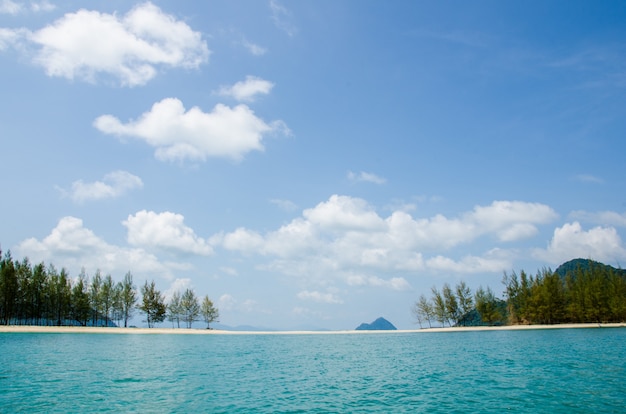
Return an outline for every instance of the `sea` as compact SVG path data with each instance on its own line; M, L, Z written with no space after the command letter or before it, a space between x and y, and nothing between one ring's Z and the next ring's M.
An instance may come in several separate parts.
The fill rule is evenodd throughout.
M274 334L222 335L41 333L0 333L0 413L14 413L479 413L483 412L550 413L626 413L626 328L597 328L499 331L337 334Z

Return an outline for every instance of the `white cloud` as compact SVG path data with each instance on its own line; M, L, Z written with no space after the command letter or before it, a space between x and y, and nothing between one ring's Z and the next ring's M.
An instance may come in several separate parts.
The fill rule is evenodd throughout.
M316 291L311 291L305 290L297 293L297 298L303 300L310 300L316 302L332 304L342 304L343 302L341 299L332 293L323 293Z
M0 14L9 14L14 15L20 13L23 9L23 4L9 0L3 0L1 1L0 2Z
M222 86L218 92L220 95L234 98L238 101L243 102L251 102L255 100L256 96L262 94L266 95L270 93L274 85L273 83L254 76L247 76L245 80L238 82L231 86Z
M10 47L19 47L24 38L28 33L28 31L24 29L10 29L0 28L0 51L3 51Z
M583 221L599 224L606 226L611 226L626 227L626 213L619 213L611 211L592 212L588 212L580 210L578 211L573 211L570 215L571 218Z
M626 257L626 252L621 239L615 228L609 227L595 227L587 231L583 230L579 222L565 223L562 227L556 228L547 249L536 249L534 253L535 257L555 264L559 264L572 259L577 258L591 259L603 262L608 262L623 261Z
M277 28L285 32L289 37L294 36L297 32L297 28L292 22L292 13L276 0L270 0L269 4L270 6L272 20Z
M61 219L49 235L41 240L34 238L26 239L18 245L16 250L21 256L30 258L31 262L36 263L42 261L63 266L77 275L83 266L89 273L93 273L96 269L100 269L105 273L125 274L129 270L134 274L142 274L152 277L159 275L167 278L171 277L171 269L185 266L177 263L162 263L153 255L140 248L134 248L128 249L109 244L97 236L89 229L84 227L82 219L69 216Z
M297 205L293 202L289 200L279 199L271 199L270 202L275 205L279 207L282 210L289 212L295 211L297 209Z
M604 181L602 178L589 174L580 174L576 176L575 175L575 179L583 183L600 184L604 183Z
M456 261L450 258L439 255L429 259L426 264L429 268L444 272L465 273L473 273L492 272L496 273L505 271L511 268L511 261L504 257L482 257L469 255L464 257L460 260Z
M536 226L555 219L556 215L552 209L542 204L513 201L498 201L486 206L477 206L472 210L451 219L440 214L429 218L414 217L403 211L395 211L383 218L364 200L347 196L333 195L326 201L303 211L302 215L277 229L263 234L243 228L222 235L213 242L227 249L268 257L269 262L263 266L267 270L301 278L310 283L333 283L339 281L350 285L380 287L398 290L410 289L409 283L401 277L396 277L398 273L430 271L467 273L500 272L511 267L511 255L497 247L481 255L468 255L459 259L441 253L462 244L469 244L482 237L504 243L532 236L537 232ZM389 279L380 279L379 274L389 274Z
M490 206L476 206L467 218L483 231L494 232L501 241L513 241L533 236L537 231L534 225L547 223L557 218L557 214L548 206L537 203L531 203L515 201L494 201Z
M172 299L173 294L177 292L181 294L187 289L192 289L192 283L191 279L187 278L176 278L170 285L168 289L163 292L163 295L167 303Z
M367 182L377 184L382 184L386 183L386 179L385 179L374 174L361 171L360 173L356 173L349 171L347 175L350 181L359 182Z
M95 82L103 75L112 77L125 86L136 86L145 84L155 76L160 67L172 67L195 68L208 60L209 51L199 32L195 32L185 23L170 15L164 13L156 6L148 2L137 6L122 16L81 9L74 13L68 13L52 24L32 33L27 39L39 48L34 59L35 63L42 66L49 76L53 76ZM38 3L40 9L46 8L45 3Z
M81 180L73 182L70 191L60 190L65 194L69 196L73 201L80 203L91 200L99 200L109 198L115 198L120 196L131 190L143 187L143 181L138 177L125 171L118 170L105 175L101 181L86 183Z
M31 2L30 5L30 10L34 12L48 12L53 10L56 9L56 6L48 1L46 0L42 0L44 1L35 2Z
M216 105L212 112L206 113L196 106L186 111L181 101L174 98L167 98L154 104L150 111L146 112L137 120L125 124L111 115L100 116L93 122L96 128L106 134L135 137L156 148L155 155L157 159L167 161L199 160L203 161L210 157L221 157L239 160L249 151L260 151L264 149L262 142L264 136L271 133L288 133L282 121L275 121L269 124L258 118L247 105L238 105L233 108L220 104Z
M404 278L400 277L394 277L388 280L386 280L376 276L352 275L349 275L346 280L347 284L351 286L359 286L382 287L398 291L404 291L412 289L410 285Z
M8 14L15 15L23 12L30 11L37 13L38 12L46 12L54 10L56 6L46 0L41 1L37 2L36 1L30 2L30 6L28 7L22 2L18 2L10 0L0 0L0 14Z
M264 241L263 237L257 233L243 228L239 228L234 231L225 235L218 237L214 237L216 243L218 242L218 238L220 243L227 249L247 252L256 251L262 248Z
M381 229L385 226L384 221L364 200L346 196L332 195L328 201L320 203L314 208L304 210L303 215L308 221L323 228L338 230L352 229L357 230L370 230Z
M127 227L128 233L127 239L131 245L168 250L172 249L179 252L207 256L212 254L213 250L207 241L197 236L193 230L184 224L184 218L182 215L169 212L157 213L150 211L142 210L133 215L129 215L127 220L123 221L123 225Z
M260 46L256 44L250 42L245 39L242 42L242 44L252 55L257 56L261 56L267 53L267 49Z

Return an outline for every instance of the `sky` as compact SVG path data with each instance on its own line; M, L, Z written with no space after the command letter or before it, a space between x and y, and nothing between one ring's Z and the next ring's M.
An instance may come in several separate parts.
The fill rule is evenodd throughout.
M620 267L626 263L626 168L626 3L619 1L354 1L117 1L0 0L0 244L12 257L64 267L75 278L83 267L90 277L98 270L118 281L130 270L138 287L153 279L166 298L189 287L200 297L208 295L219 308L221 324L279 329L349 329L383 316L401 330L417 327L411 308L422 293L430 297L431 288L464 281L473 289L489 286L501 297L503 273L540 271L580 256Z

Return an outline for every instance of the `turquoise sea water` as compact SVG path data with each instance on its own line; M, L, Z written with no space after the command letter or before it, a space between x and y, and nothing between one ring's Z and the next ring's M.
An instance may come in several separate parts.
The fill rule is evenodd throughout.
M626 408L626 328L608 329L565 329L561 330L310 335L181 335L0 333L0 411L4 413L25 412L144 412L167 413L216 412L232 413L285 412L446 412L519 412L572 413L624 412Z

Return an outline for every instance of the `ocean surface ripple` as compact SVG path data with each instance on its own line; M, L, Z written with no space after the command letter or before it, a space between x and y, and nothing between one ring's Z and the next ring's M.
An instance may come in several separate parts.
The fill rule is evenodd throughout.
M28 333L0 333L0 412L56 412L60 413L109 412L173 413L178 412L245 413L349 412L354 413L395 412L512 412L579 413L623 412L626 402L626 328L609 329L575 329L523 331L480 331L476 332L307 335L131 335Z

